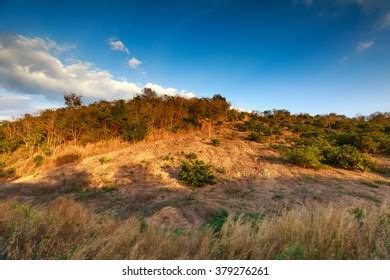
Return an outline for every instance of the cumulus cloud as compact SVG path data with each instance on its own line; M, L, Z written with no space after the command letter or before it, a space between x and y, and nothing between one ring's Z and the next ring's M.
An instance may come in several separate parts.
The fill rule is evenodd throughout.
M124 44L123 42L119 40L114 38L110 38L109 40L108 38L108 44L110 45L111 49L111 50L125 52L128 54L129 54L129 50L128 49Z
M148 83L144 86L147 88L150 88L156 92L157 94L162 95L173 96L178 95L189 98L195 97L195 94L191 92L189 92L185 90L178 90L175 88L165 88L157 84L152 83Z
M136 69L137 67L138 66L143 62L139 60L138 59L134 57L128 60L128 64L131 68Z
M359 42L356 48L356 51L359 52L363 51L370 48L374 45L374 42L372 41L369 41L365 42Z
M62 97L65 92L74 92L82 94L85 98L92 100L105 99L103 100L130 99L142 91L143 86L130 82L125 79L115 79L112 74L108 71L100 69L92 63L74 59L68 60L66 64L59 58L59 54L69 50L73 47L58 44L55 42L46 38L28 37L10 34L0 34L0 88L4 92L25 96L20 98L13 97L13 103L19 100L20 104L30 102L28 98L33 98L35 101L36 96L42 96L48 100L62 102ZM172 88L165 88L159 85L152 83L145 85L151 87L160 95L182 95L188 97L195 95L184 90L179 90ZM6 109L10 116L12 112L7 109L8 105L4 101L11 102L9 97L1 96L0 107L3 116ZM142 62L137 60L139 65Z

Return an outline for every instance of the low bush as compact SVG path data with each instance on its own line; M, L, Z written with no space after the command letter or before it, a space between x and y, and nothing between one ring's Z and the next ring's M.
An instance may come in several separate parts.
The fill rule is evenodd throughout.
M34 165L37 167L42 166L42 165L44 161L44 157L40 155L37 155L33 157Z
M355 147L348 145L342 145L344 146L333 147L328 149L324 151L324 163L337 167L345 169L352 170L367 171L373 169L375 165L375 163L372 159L365 155L360 153Z
M220 140L216 138L212 138L214 139L211 139L211 144L214 146L219 146L220 144Z
M227 210L225 209L221 209L218 213L218 214L213 217L208 221L207 220L206 226L208 226L212 228L214 232L220 232L223 226L228 218L229 214Z
M179 173L179 177L180 181L187 185L194 187L201 187L207 184L214 184L216 181L215 175L214 175L212 170L212 166L207 164L200 160L195 160L193 161L183 161L181 165L181 169Z
M293 148L286 153L286 157L288 161L299 166L306 168L318 168L322 167L322 165L321 161L323 158L320 149L314 146L298 146Z
M189 153L184 154L184 157L187 159L192 160L197 158L197 154L193 152L189 152Z
M79 161L81 158L80 154L76 153L69 153L64 155L63 155L56 158L55 162L56 166L58 166L74 162Z
M121 134L123 139L127 141L138 141L143 140L146 136L148 132L148 128L146 124L140 123L136 123L138 124L126 124L122 130Z
M261 142L263 142L268 138L262 134L258 132L250 132L246 138L246 140L252 141L260 143Z

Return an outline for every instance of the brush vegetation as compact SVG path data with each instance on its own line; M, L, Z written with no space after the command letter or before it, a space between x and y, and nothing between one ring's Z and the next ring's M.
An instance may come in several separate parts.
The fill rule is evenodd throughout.
M70 94L64 95L66 107L52 110L45 110L37 115L26 115L16 120L0 122L0 160L3 165L3 176L16 173L23 176L23 171L40 167L54 156L58 156L58 150L67 145L77 146L110 141L141 141L156 131L164 131L174 133L192 130L209 129L209 138L212 126L229 125L235 130L247 133L245 139L261 143L280 144L287 160L302 167L319 168L328 165L340 168L365 171L375 168L375 163L368 154L390 155L390 113L376 113L366 117L361 116L352 118L335 114L322 115L292 114L286 110L277 110L251 113L234 110L222 95L217 94L210 98L193 98L189 99L177 96L158 96L153 90L145 88L142 93L131 100L101 101L86 106L82 104L81 96ZM56 160L55 166L80 160L80 154L71 153ZM23 160L24 170L12 170L18 160ZM220 146L220 139L211 138L211 145ZM7 169L11 169L11 173L6 173ZM24 165L30 165L29 169Z

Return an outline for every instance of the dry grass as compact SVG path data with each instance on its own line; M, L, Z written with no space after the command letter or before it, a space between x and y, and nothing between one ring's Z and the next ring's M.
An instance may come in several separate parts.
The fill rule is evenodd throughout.
M34 163L33 159L37 154L32 155L25 149L20 149L10 154L0 154L0 160L6 163L7 168L14 168L16 172L15 175L18 177L27 176L32 174L37 171L43 171L54 168L60 165L78 161L89 157L104 154L127 148L132 144L119 139L115 138L113 139L87 144L83 146L79 145L75 145L70 143L64 144L52 150L50 156L45 156L44 159L43 165L37 168Z
M132 217L125 221L116 221L110 218L93 213L80 204L68 199L60 198L45 206L35 206L9 201L0 204L0 237L8 257L14 259L272 259L276 258L285 259L390 259L390 209L387 205L365 211L364 216L356 214L345 208L323 207L310 210L306 209L294 210L260 220L249 220L243 217L239 218L229 217L219 233L208 227L186 231L180 230L170 230L149 226L141 218Z

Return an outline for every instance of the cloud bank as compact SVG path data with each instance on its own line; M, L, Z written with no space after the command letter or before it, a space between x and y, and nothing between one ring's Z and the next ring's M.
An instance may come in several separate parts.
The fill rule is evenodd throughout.
M27 102L30 95L39 95L44 97L48 100L53 100L62 101L62 97L65 92L75 92L81 94L85 97L92 100L105 99L103 100L129 99L140 93L143 87L134 83L123 80L115 79L112 74L108 71L100 69L90 62L75 60L71 60L67 65L59 58L61 54L71 49L71 46L61 45L47 38L31 37L9 34L0 34L0 88L3 92L7 92L13 94L13 102ZM184 90L177 90L173 88L165 88L159 85L153 83L149 83L144 86L150 85L159 95L182 95L188 97L194 96L193 93L188 93ZM10 97L4 97L0 92L0 110L4 110L11 101ZM135 67L142 62L136 59L131 62ZM18 101L15 95L21 96ZM6 111L9 113L13 111Z

